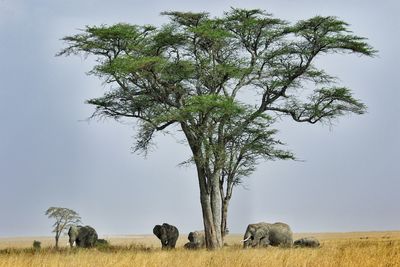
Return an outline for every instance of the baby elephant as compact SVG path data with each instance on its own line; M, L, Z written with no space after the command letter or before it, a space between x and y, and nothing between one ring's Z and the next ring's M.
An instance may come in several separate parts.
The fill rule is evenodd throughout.
M313 248L321 246L320 245L320 243L316 238L312 237L306 237L299 239L295 241L294 242L294 246L299 247L313 247Z
M195 231L189 233L188 238L189 242L184 245L185 248L188 249L195 249L204 248L205 246L205 235L204 231Z
M179 236L179 232L177 228L175 226L167 224L168 223L164 223L161 225L156 225L153 229L153 233L160 239L162 246L163 249L170 249L175 248L176 242Z

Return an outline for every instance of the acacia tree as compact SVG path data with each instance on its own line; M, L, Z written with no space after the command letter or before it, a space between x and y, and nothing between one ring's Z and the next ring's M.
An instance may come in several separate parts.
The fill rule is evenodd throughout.
M221 17L212 18L206 13L176 12L163 12L171 21L161 27L131 25L122 23L109 26L88 26L80 33L62 38L68 44L58 55L80 54L94 56L98 62L89 74L96 75L112 86L104 95L87 101L96 107L93 117L100 116L118 119L123 118L138 119L136 151L146 151L152 143L156 132L172 128L183 132L184 140L191 149L192 157L185 162L196 165L207 248L212 249L222 247L229 202L232 196L233 187L241 182L242 178L250 174L261 159L290 159L294 157L291 153L280 148L281 142L275 138L276 131L272 127L277 116L287 116L297 122L324 123L348 113L361 114L365 112L365 105L353 97L350 89L336 85L336 79L314 64L318 56L336 53L353 53L372 57L376 52L366 43L364 38L353 35L348 29L348 24L334 17L324 17L318 16L292 24L274 17L261 10L232 9Z
M58 207L51 207L46 210L45 215L46 215L51 219L55 219L55 223L53 225L53 231L55 234L55 247L58 248L58 244L59 238L63 232L65 232L70 226L78 224L81 222L81 218L78 213L71 209Z

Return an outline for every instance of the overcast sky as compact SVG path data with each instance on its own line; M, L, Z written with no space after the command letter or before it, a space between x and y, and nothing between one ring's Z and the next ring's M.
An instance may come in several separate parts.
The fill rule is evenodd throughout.
M197 179L193 168L181 168L176 165L188 157L189 149L170 136L160 136L157 140L157 149L146 158L131 152L135 131L133 122L119 123L111 120L86 122L94 108L83 103L87 99L102 95L105 89L100 80L85 73L91 69L93 61L78 57L54 57L64 45L60 38L76 33L86 25L112 24L120 22L161 25L167 20L158 13L168 10L191 11L206 11L217 17L231 7L259 8L292 22L318 15L333 15L350 23L355 34L366 37L379 54L375 59L350 55L331 55L320 60L320 65L331 74L340 77L340 84L352 88L356 97L364 101L368 107L368 114L342 117L331 126L298 124L289 120L279 123L279 136L302 161L264 162L245 182L245 187L236 187L231 204L228 222L231 232L243 233L247 224L262 221L286 221L295 232L389 230L400 229L400 168L399 153L400 149L399 52L400 2L396 0L381 1L343 0L328 1L276 0L225 1L211 0L196 1L128 0L101 1L91 0L0 0L0 236L51 235L52 222L43 214L49 206L67 207L76 210L82 217L83 223L94 226L100 235L151 233L154 224L166 222L176 225L182 233L202 228L202 222Z

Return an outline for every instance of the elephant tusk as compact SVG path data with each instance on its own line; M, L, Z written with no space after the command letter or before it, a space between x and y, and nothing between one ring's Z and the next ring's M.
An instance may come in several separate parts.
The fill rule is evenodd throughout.
M249 240L251 237L250 235L249 237L241 241L241 242L245 242Z

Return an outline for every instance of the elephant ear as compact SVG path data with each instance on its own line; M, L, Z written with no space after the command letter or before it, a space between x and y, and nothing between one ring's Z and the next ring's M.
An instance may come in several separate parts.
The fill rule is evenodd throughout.
M188 240L191 242L194 242L194 233L192 232L190 232L188 236Z
M161 227L160 225L156 225L153 229L153 231L154 235L156 235L159 239L161 235Z

